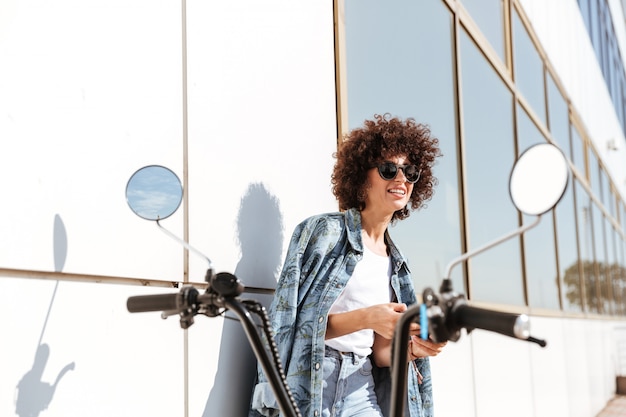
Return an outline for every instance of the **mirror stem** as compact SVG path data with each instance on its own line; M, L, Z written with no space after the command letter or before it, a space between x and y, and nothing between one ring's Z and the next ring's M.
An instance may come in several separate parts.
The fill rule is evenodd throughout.
M540 222L541 216L537 216L535 221L527 225L521 227L508 234L503 236L476 249L468 252L455 259L448 264L445 271L444 280L449 280L450 278L452 268L456 265L465 260L486 250L511 238L521 234L530 229L536 226Z
M210 259L199 251L190 245L186 242L175 235L171 232L166 229L160 224L159 220L156 220L156 223L159 228L166 234L170 237L178 242L182 245L187 249L195 253L206 260L207 261L209 265L209 269L213 268L212 267L212 263Z

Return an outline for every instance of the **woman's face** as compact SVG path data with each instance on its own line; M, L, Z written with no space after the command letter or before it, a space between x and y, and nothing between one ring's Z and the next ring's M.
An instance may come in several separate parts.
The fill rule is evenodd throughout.
M404 169L398 169L395 178L388 180L382 178L377 167L368 170L368 178L369 188L367 189L366 206L366 210L374 210L382 213L386 215L392 215L395 211L400 210L406 206L411 195L414 185L406 180ZM385 158L385 161L389 161L401 166L412 163L403 156L397 156L395 157Z

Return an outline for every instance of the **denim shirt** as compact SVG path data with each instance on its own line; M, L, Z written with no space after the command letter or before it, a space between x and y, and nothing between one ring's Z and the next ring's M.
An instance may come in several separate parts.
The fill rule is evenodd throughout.
M360 212L354 208L345 212L331 213L310 217L297 226L292 236L275 295L269 309L275 341L288 384L303 417L319 417L322 409L323 363L325 347L325 335L329 310L348 282L357 263L362 259L363 253ZM428 358L417 358L409 367L405 416L416 417L433 417L431 374ZM386 233L386 240L392 263L391 285L398 302L410 305L417 301L406 260ZM254 390L249 416L280 416L280 410L270 384L259 366L257 383ZM388 417L391 397L391 381L390 368L378 368L374 365L373 373L378 401L384 415ZM423 377L423 381L418 385L417 368Z

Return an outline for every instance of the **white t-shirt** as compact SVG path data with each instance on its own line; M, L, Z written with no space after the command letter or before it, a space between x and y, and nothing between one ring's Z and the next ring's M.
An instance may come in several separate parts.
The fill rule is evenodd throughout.
M379 256L365 246L362 260L357 263L352 275L343 291L332 306L329 313L341 313L378 304L384 304L390 302L391 296L390 278L391 270L390 256ZM341 352L353 352L362 356L370 355L374 337L373 329L366 329L324 341L327 345Z

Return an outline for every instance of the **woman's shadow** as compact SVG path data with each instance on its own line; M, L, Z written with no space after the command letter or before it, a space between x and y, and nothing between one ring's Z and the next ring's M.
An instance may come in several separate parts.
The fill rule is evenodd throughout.
M16 389L15 411L18 416L23 417L37 417L42 411L46 410L51 402L59 382L64 375L69 371L74 370L75 366L74 361L67 365L61 370L52 384L42 381L42 377L50 354L50 347L46 344L42 344L38 346L32 369L28 371L18 383Z
M48 344L42 342L47 325L54 303L55 298L60 282L56 281L51 300L41 333L32 368L23 376L16 386L15 397L15 413L21 417L36 417L50 405L58 385L63 376L68 372L75 369L75 363L71 362L62 369L58 374L55 381L51 384L42 380L43 375L50 355L50 348ZM68 240L65 226L60 215L56 214L54 219L53 242L54 266L56 272L62 272L67 255Z
M237 239L241 252L241 257L233 274L246 286L274 290L281 264L283 240L283 224L278 199L269 192L262 183L251 183L242 198L237 218ZM232 313L227 312L223 327L217 373L203 413L203 417L226 416L232 417L247 416L251 394L256 376L256 359L241 324ZM255 298L267 308L271 300L273 294L249 294L243 293L241 299Z

